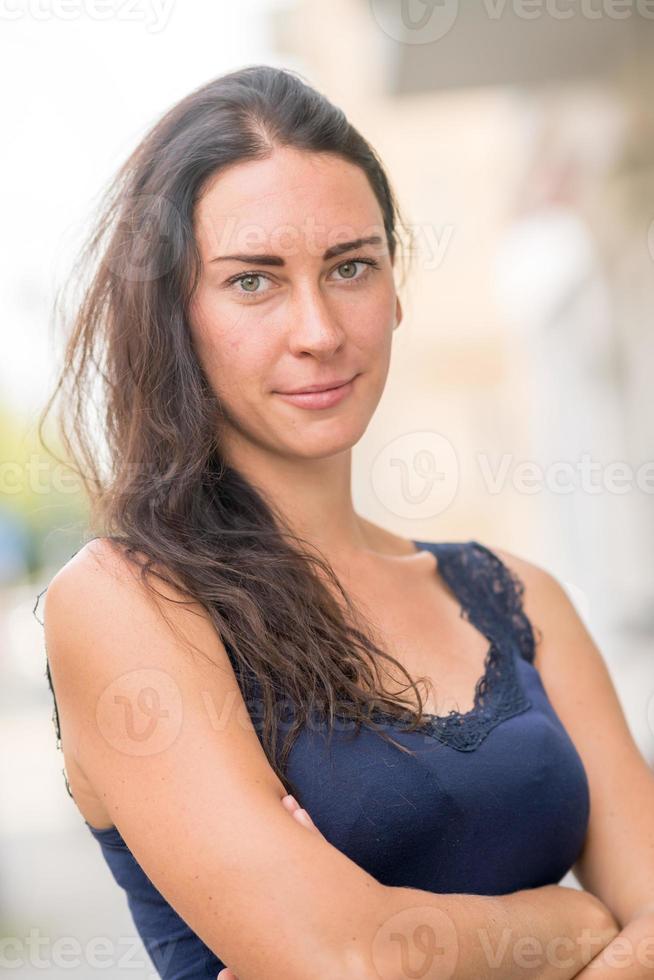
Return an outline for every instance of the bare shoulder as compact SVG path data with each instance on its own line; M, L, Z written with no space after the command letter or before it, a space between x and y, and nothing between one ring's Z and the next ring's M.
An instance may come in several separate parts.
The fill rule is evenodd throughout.
M122 549L109 538L95 538L85 544L60 568L49 582L45 597L45 616L55 606L65 605L67 600L73 603L83 613L77 604L83 596L87 600L97 594L98 598L106 594L106 590L115 588L122 589L138 586L134 565L127 557ZM74 629L75 620L74 616L69 626Z
M147 556L135 550L131 559L122 545L109 538L94 538L86 543L55 575L48 586L46 597L55 592L60 596L66 591L81 590L90 595L95 589L103 595L107 589L129 590L136 596L150 601L151 593L144 585L140 571L147 561ZM161 596L176 602L186 598L181 582L174 585L175 576L156 561L151 561L154 582Z
M44 605L44 624L48 659L57 658L73 652L75 638L92 637L99 633L115 641L115 663L121 662L119 637L128 631L130 638L147 635L154 626L161 630L166 622L169 628L180 636L180 630L203 643L224 667L229 663L224 647L208 615L201 605L190 597L169 570L154 561L147 585L141 573L147 557L137 552L130 558L123 547L108 538L97 538L88 542L54 575L47 588ZM91 655L75 667L81 669L94 659ZM64 636L70 638L68 643L59 642Z
M159 567L151 589L141 580L140 567L146 556L138 554L133 562L113 540L99 537L85 544L52 578L46 591L43 609L44 641L58 710L62 748L79 808L91 802L91 812L102 814L102 823L116 818L101 802L101 777L94 770L103 763L100 752L93 757L89 750L94 742L88 737L104 730L99 721L108 703L122 704L125 713L135 718L148 697L159 705L178 704L181 692L204 688L208 697L240 699L241 692L224 646L208 614L197 602L190 601L183 589L167 580L175 578ZM166 738L163 706L156 728L161 737Z
M535 647L534 666L542 671L543 662L542 657L547 638L552 636L552 625L560 621L560 613L566 609L570 610L571 602L564 587L557 577L535 562L530 561L507 550L494 546L488 546L512 573L522 589L522 607L535 632Z
M206 703L203 711L198 711L198 726L209 734L213 716L211 704L229 699L243 705L244 717L239 714L241 726L248 716L233 667L212 618L199 602L192 600L166 569L155 565L158 574L144 583L139 568L146 556L138 554L133 562L115 542L105 538L89 541L56 574L47 587L43 612L45 647L56 693L64 744L69 755L93 784L93 760L84 758L91 743L85 736L98 728L98 719L109 702L127 705L134 699L136 709L144 700L141 690L160 704L171 701L182 709L183 694L201 708L203 695ZM160 719L157 730L164 738L167 725L175 725L171 704L167 723ZM252 728L250 746L256 753L259 744ZM281 785L270 769L273 783Z
M492 548L496 554L517 577L523 585L522 607L536 633L536 641L534 663L552 704L577 743L581 744L596 727L605 711L623 717L606 659L597 644L590 628L564 583L543 567L503 549Z
M535 613L536 607L544 603L549 607L570 601L563 582L537 562L530 561L502 548L490 548L514 574L524 587L524 593L523 600L525 608L525 612L529 612L527 606Z
M494 546L487 546L498 556L505 565L510 568L525 585L526 592L528 585L540 591L544 588L557 584L557 579L542 566L505 549Z

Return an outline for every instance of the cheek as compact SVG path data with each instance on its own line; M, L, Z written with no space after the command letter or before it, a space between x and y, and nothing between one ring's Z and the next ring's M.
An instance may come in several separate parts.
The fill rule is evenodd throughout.
M395 321L396 295L393 280L385 278L381 281L376 281L374 289L370 289L365 296L356 302L356 316L352 322L356 324L359 333L363 328L368 335L373 335L379 339L392 330Z
M368 354L382 355L391 345L395 320L395 310L386 303L379 303L360 310L352 321L349 332L351 342L360 350Z
M235 333L229 332L220 336L216 334L208 336L205 346L205 370L215 391L224 394L230 402L247 401L249 391L256 396L270 373L270 359L265 350L259 345L253 344L246 338Z
M191 331L196 351L207 376L217 390L225 391L243 387L244 382L254 379L265 373L271 354L262 338L249 325L245 316L235 316L233 311L227 311L205 294L198 297L189 313Z

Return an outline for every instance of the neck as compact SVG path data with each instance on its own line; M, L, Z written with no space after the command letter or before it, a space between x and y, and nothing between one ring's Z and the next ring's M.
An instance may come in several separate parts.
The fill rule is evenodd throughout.
M271 506L293 533L303 539L303 546L317 549L329 558L341 561L375 548L379 543L374 532L374 526L357 514L353 505L351 490L351 450L327 458L311 459L286 458L265 453L230 453L229 463L247 479Z

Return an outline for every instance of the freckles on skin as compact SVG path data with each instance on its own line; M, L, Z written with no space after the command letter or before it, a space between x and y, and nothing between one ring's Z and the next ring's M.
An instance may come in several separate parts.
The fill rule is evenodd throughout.
M390 265L381 210L366 176L360 168L330 154L309 153L288 148L277 148L267 159L245 161L217 174L208 184L196 206L195 219L195 234L205 267L216 256L264 251L279 255L290 264L310 262L310 271L319 266L323 251L328 246L357 237L358 233L379 234L382 244L372 247ZM234 271L244 266L225 262Z
M249 439L304 456L338 452L355 443L364 431L382 394L387 374L395 315L396 294L381 210L364 173L358 167L327 155L311 155L284 147L265 160L243 162L216 176L197 204L196 237L202 260L201 277L191 304L189 325L204 373L230 418ZM298 409L271 393L273 389L294 387L353 371L362 372L354 393L339 411L315 412ZM358 253L372 255L380 263L358 286L339 279L339 266L354 261ZM240 285L226 286L227 279L259 269L264 274L263 299L243 299ZM325 247L371 234L381 234L383 246L363 247L324 261ZM283 268L234 261L212 262L219 255L256 252L281 255L286 263ZM313 239L305 237L307 217L315 218L319 232ZM255 237L240 233L255 230Z
M380 252L387 254L382 212L366 176L360 167L328 153L313 153L289 147L278 147L265 159L244 161L217 173L206 185L195 211L195 233L203 255L208 258L219 255L261 251L260 246L269 246L269 251L290 258L306 249L317 260L326 247L352 237L350 231L368 229L382 238Z
M240 418L243 426L256 424L257 417L262 413L264 392L260 391L270 370L271 352L267 348L270 339L252 329L245 330L240 317L232 318L210 300L202 304L195 297L189 313L193 322L192 332L196 355L206 377L217 398L221 401L223 413L233 421Z
M233 362L235 357L240 354L246 339L239 327L240 317L232 317L228 311L222 308L220 303L213 299L206 287L201 286L196 293L189 314L191 333L203 367L209 373L211 367L219 365L222 361Z

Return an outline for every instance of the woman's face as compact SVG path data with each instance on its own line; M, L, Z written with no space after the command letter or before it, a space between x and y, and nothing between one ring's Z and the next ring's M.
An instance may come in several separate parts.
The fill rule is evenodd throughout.
M268 159L237 164L215 177L196 206L195 233L202 260L201 278L188 314L196 353L225 413L220 443L229 460L229 450L246 442L289 457L323 458L350 448L363 434L382 394L388 371L393 330L401 318L381 210L362 169L334 156L278 147ZM335 398L335 392L288 400L283 393L355 379ZM338 251L335 246L371 238L372 242Z

